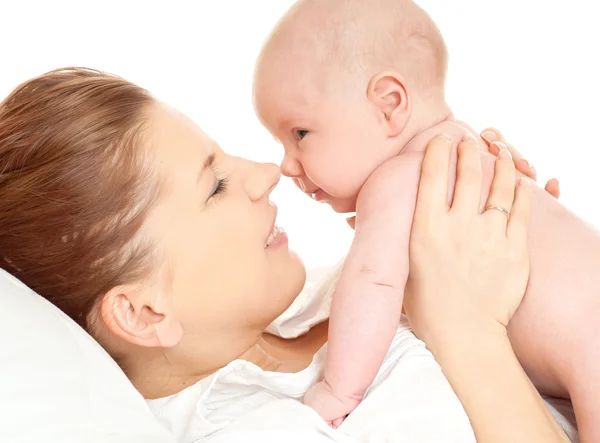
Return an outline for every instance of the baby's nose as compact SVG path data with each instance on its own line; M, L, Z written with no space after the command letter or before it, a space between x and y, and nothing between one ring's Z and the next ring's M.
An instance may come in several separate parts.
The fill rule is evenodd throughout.
M281 170L282 174L288 177L295 178L300 177L304 175L304 171L300 163L295 159L287 155L283 159L281 165Z

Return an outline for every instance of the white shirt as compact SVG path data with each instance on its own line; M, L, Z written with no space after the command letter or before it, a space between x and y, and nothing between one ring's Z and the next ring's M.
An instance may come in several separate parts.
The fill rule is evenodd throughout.
M422 342L416 338L403 317L382 367L362 402L336 431L332 429L312 410L301 403L304 392L322 376L327 349L327 344L316 354L310 366L304 370L294 374L265 371L247 361L235 360L212 375L172 396L148 401L149 406L162 424L182 443L201 442L275 442L279 443L306 442L355 443L359 442L452 443L476 442L466 413L435 360ZM308 275L306 288L289 309L269 327L269 331L286 338L299 336L328 317L331 295L341 265L327 272L320 271Z
M356 441L397 442L475 442L467 416L438 365L422 342L415 338L403 319L380 372L368 391L365 399L336 432L331 430L317 414L300 402L308 388L318 380L321 375L326 354L326 345L316 354L312 363L307 369L294 374L267 372L246 361L234 361L211 376L170 397L149 401L150 407L161 422L182 442L252 441L250 435L258 441L288 442L292 438L307 442L325 441L336 442Z
M234 361L212 375L170 397L147 401L150 407L160 421L183 443L200 442L334 442L338 443L363 442L476 442L465 412L438 365L422 342L415 337L403 318L379 373L363 401L337 431L331 430L315 412L300 403L307 389L321 378L327 350L327 344L316 354L310 366L304 370L293 374L264 371L251 363L240 360ZM269 327L270 332L288 338L300 335L328 317L331 294L340 266L326 272L322 270L309 274L305 289L290 308Z

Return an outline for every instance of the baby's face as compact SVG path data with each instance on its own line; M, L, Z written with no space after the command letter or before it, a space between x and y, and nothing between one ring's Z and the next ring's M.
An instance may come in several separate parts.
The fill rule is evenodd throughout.
M327 203L338 213L354 212L359 191L373 170L383 162L381 144L386 142L383 129L376 117L377 113L368 100L365 94L338 92L322 92L323 88L318 88L318 82L310 82L310 76L288 75L270 76L264 72L258 72L255 80L254 103L259 119L270 132L283 146L285 153L281 165L282 174L292 178L300 190L318 201Z

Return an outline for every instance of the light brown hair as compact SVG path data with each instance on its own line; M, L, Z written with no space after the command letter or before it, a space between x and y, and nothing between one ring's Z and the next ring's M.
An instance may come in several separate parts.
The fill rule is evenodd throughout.
M152 246L138 235L144 220L158 192L147 164L147 152L142 148L147 112L154 99L147 91L118 77L90 69L68 68L50 72L21 84L0 105L0 266L58 307L82 326L87 329L89 315L98 299L114 286L146 278L152 266Z

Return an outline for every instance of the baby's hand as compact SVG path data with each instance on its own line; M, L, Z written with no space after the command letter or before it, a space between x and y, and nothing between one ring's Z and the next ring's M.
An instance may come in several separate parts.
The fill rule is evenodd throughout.
M304 404L315 410L328 424L334 428L339 427L344 420L358 405L360 401L353 398L339 398L335 396L331 388L327 382L321 381L310 388L304 396Z

